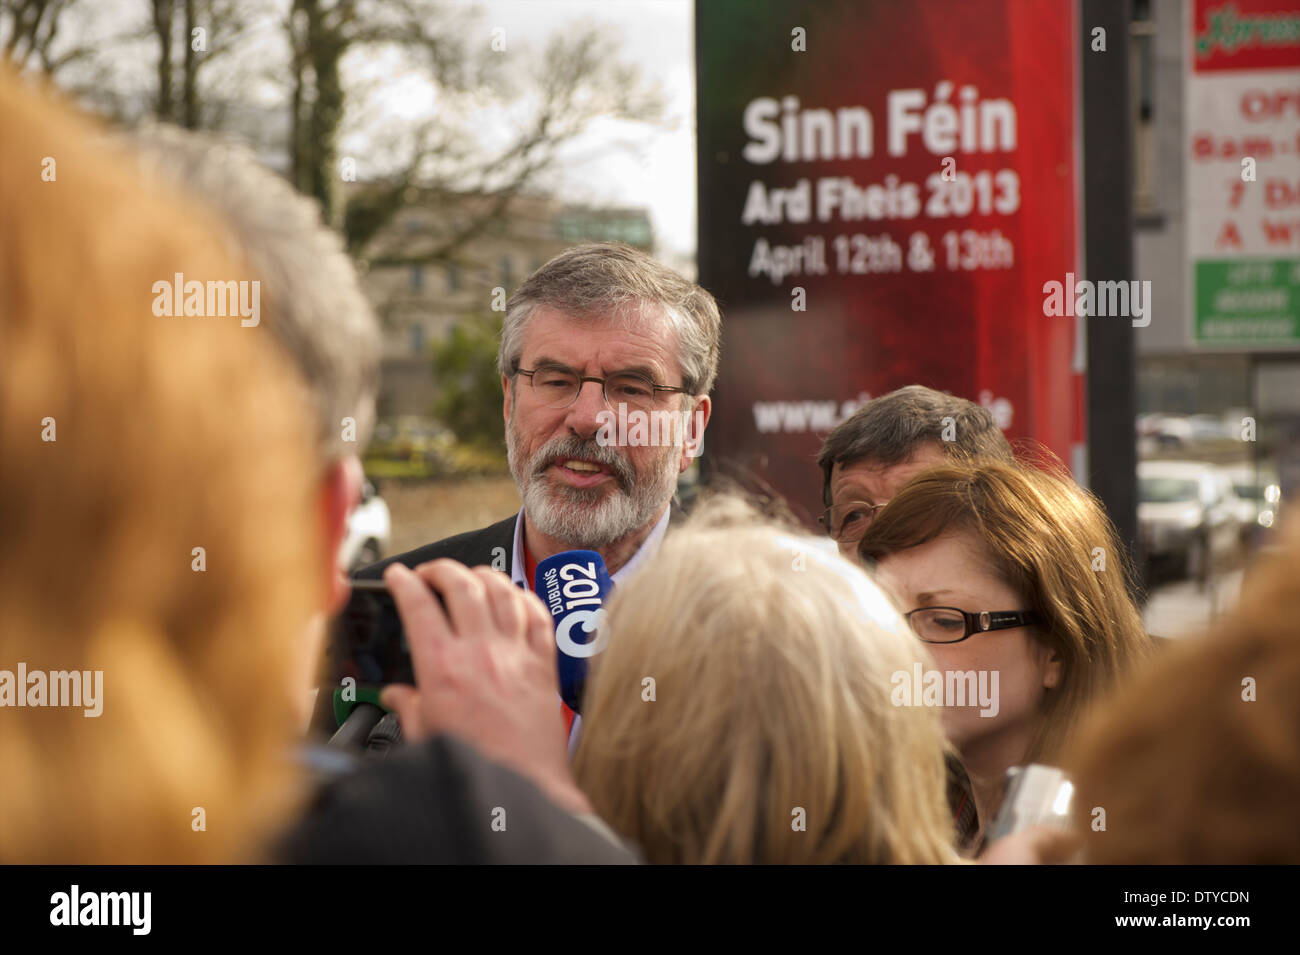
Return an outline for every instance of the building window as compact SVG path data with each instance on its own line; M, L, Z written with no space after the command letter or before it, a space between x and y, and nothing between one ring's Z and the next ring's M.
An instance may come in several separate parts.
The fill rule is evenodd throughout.
M424 289L424 273L423 266L419 264L414 264L410 266L409 277L409 284L411 293L421 293Z
M452 293L460 291L461 287L461 278L459 266L455 263L448 263L446 266L446 275L447 291Z
M501 282L501 286L508 291L513 290L513 283L512 264L509 255L502 257L500 262Z
M424 327L421 323L415 322L410 327L410 341L411 353L415 355L422 355L425 349L425 331Z

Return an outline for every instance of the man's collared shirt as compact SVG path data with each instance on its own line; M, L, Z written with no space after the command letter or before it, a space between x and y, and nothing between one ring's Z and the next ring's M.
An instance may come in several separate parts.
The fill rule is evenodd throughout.
M672 509L670 504L644 542L627 563L610 577L616 586L628 579L657 551L667 530ZM511 579L518 586L532 590L533 582L527 579L524 554L524 512L522 507L516 518L512 556ZM581 716L575 715L569 734L568 743L570 754L574 752L580 734Z

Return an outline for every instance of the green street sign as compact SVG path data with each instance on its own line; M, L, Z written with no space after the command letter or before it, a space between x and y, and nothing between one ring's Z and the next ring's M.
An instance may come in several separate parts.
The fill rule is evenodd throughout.
M1244 258L1194 262L1194 340L1197 345L1240 348L1269 347L1300 347L1300 260L1285 259Z

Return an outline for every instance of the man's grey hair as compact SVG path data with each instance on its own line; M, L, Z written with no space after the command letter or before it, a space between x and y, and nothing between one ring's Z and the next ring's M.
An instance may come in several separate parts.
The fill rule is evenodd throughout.
M523 351L523 338L528 321L539 306L554 308L577 320L589 320L607 316L631 322L650 317L643 311L647 306L662 308L677 333L677 352L685 386L690 394L707 394L714 386L720 353L721 319L714 296L641 251L622 243L591 243L568 249L539 268L516 291L507 305L498 360L499 371L508 378L514 375Z
M133 142L147 170L214 208L227 225L261 283L261 293L271 304L263 320L304 379L315 411L316 443L324 464L363 450L374 426L380 343L378 324L339 235L322 223L318 203L296 192L288 182L261 164L249 149L206 135L156 123L134 133ZM355 441L344 440L344 418L355 420Z
M829 433L819 453L818 462L824 472L823 499L827 506L831 505L831 476L835 464L846 465L865 460L884 467L904 462L925 444L937 443L942 450L954 458L992 460L1015 464L1015 458L1010 445L987 409L971 401L920 385L910 385L869 401ZM950 417L953 441L942 440Z

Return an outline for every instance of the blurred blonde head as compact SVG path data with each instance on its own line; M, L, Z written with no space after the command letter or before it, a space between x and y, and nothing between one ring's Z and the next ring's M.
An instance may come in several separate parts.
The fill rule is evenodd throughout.
M924 650L886 599L862 571L826 549L823 542L765 521L733 499L705 505L687 526L670 534L653 560L617 592L610 609L610 643L595 665L584 702L584 725L573 770L599 816L640 845L653 863L936 863L954 861L951 822L945 804L944 737L937 709L891 705L891 675L925 659Z
M238 317L155 317L153 284L180 274L199 281L256 280L207 216L175 194L141 186L136 164L116 152L92 124L52 97L0 70L0 501L0 669L103 671L102 714L87 718L81 708L7 708L0 712L0 861L7 863L158 863L244 860L283 818L293 796L286 755L296 709L291 675L302 670L302 634L324 578L311 503L313 431L299 385L262 328L242 328Z

